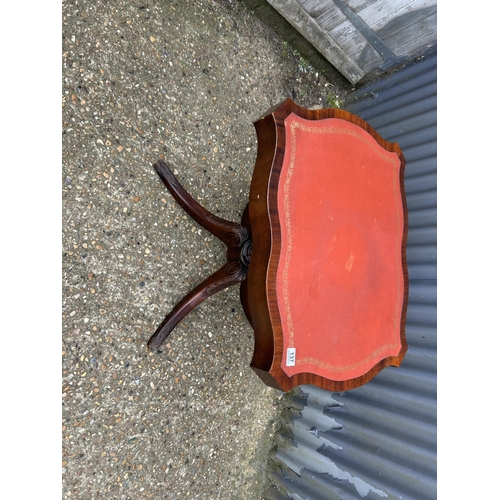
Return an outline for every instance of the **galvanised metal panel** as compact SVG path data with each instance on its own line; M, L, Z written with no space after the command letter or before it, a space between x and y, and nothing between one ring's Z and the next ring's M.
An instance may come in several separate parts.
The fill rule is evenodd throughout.
M436 467L437 285L436 281L437 237L436 155L437 151L436 112L436 54L357 90L345 108L367 120L387 141L399 143L406 158L405 181L409 219L407 258L410 287L406 331L409 348L400 368L387 367L365 386L343 393L331 393L312 386L302 386L282 397L286 408L276 448L269 459L268 474L271 485L264 498L273 499L287 498L319 500L381 499L431 500L436 498Z

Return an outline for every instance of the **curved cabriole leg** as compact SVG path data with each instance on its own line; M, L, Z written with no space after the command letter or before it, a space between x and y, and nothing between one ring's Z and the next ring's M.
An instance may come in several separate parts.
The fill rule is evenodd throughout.
M218 217L205 209L188 194L178 181L167 164L162 160L158 160L153 166L160 177L174 198L185 211L199 224L223 242L228 248L228 250L238 250L240 246L248 236L248 231L244 226Z
M184 297L174 308L159 327L155 333L148 342L148 347L153 350L157 350L177 324L194 308L206 299L217 292L242 281L246 278L246 272L238 262L227 262L225 265L201 283Z

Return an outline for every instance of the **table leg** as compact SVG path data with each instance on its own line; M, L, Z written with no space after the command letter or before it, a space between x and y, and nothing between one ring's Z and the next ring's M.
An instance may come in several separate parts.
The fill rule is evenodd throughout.
M153 166L160 177L175 199L184 210L199 224L219 239L230 249L238 249L248 237L248 231L244 226L221 218L213 214L204 208L190 196L178 181L167 164L162 160L158 160Z
M236 262L227 262L225 265L187 294L174 308L168 315L148 342L148 347L153 350L157 350L178 323L193 309L207 298L217 292L242 281L246 278L246 271Z
M192 198L180 184L167 164L162 160L158 160L153 166L164 183L180 206L197 222L226 245L227 249L227 263L221 268L191 291L178 303L161 324L148 342L148 347L153 350L157 350L175 327L190 311L210 296L232 285L243 282L246 278L251 255L251 235L248 217L248 209L246 209L242 218L242 225L218 217L208 211Z

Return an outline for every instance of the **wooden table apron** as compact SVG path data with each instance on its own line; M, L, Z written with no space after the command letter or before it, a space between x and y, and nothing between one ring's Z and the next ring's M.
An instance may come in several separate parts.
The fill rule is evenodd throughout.
M386 141L364 121L348 112L336 109L306 110L288 99L255 122L258 140L258 152L250 192L248 211L253 241L252 255L247 279L242 290L242 303L255 332L255 348L251 366L267 384L286 390L300 384L313 384L335 392L363 385L387 365L399 366L407 349L404 331L408 294L408 280L405 254L407 231L407 215L403 180L405 160L398 145Z

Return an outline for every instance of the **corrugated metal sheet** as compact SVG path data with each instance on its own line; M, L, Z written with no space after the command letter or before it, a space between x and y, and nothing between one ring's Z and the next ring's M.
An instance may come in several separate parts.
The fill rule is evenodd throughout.
M303 386L282 398L289 409L283 414L283 427L269 462L269 478L273 486L266 492L266 499L288 498L321 500L350 499L381 499L429 500L436 498L436 331L437 306L436 263L437 259L436 176L436 59L435 55L361 88L353 94L346 108L364 118L387 140L399 143L406 158L405 184L409 214L409 225L407 255L410 287L406 332L409 349L400 369L388 367L363 387L344 393L330 393L312 386Z

